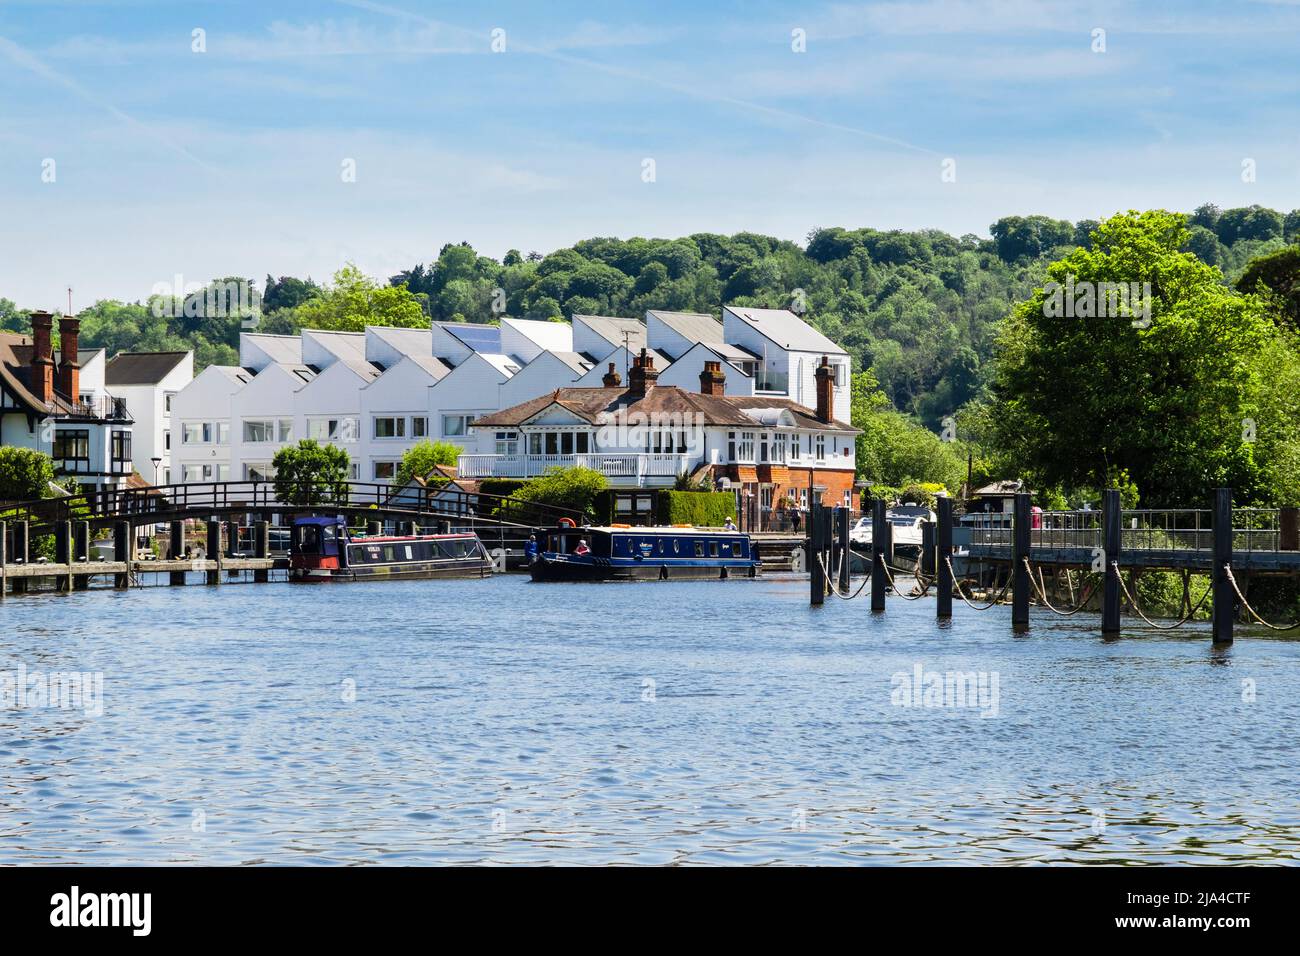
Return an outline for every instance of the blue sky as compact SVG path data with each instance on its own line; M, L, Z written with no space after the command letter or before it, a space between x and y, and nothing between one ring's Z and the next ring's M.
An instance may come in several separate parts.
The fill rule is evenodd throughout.
M512 247L546 252L585 237L758 231L800 241L817 225L929 228L984 235L998 217L1021 212L1094 219L1124 208L1267 205L1286 210L1300 206L1300 1L1197 3L924 0L914 3L636 2L243 2L0 0L0 294L26 307L58 307L71 284L78 308L100 297L143 298L157 282L228 275L329 275L347 259L380 277L433 257L444 242L466 240L495 257ZM942 162L955 159L956 182L941 181ZM1242 182L1242 160L1255 160L1256 181ZM492 52L492 30L504 30L505 52ZM805 31L806 53L792 50L793 30ZM355 160L356 182L342 181L343 161ZM195 29L205 31L206 53L192 50ZM646 158L655 162L655 182L642 181ZM1092 51L1097 28L1105 30L1105 52ZM53 159L54 182L41 179Z

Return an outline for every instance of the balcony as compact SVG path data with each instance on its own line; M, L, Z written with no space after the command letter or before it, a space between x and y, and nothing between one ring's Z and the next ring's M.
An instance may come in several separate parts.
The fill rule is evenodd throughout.
M511 455L461 454L458 461L458 475L463 478L529 478L541 476L551 469L581 466L601 472L617 487L667 486L672 484L678 476L689 471L693 462L692 456L685 454L588 453L584 454L517 454Z
M52 407L55 418L61 420L70 419L74 420L127 422L131 421L126 405L123 399L105 395L100 396L90 402L74 401L60 394L56 394Z

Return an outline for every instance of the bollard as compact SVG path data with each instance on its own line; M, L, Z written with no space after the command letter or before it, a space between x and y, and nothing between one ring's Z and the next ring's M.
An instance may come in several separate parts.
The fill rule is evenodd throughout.
M839 587L842 593L847 593L850 587L852 553L850 545L850 512L848 507L837 509L839 519L837 533L840 541L841 555L841 564L839 568Z
M80 520L73 525L74 562L84 570L89 570L84 566L88 564L90 551L90 526L88 521ZM84 573L79 576L70 575L70 581L74 589L79 590L89 589L90 576Z
M71 574L72 536L71 521L58 521L54 526L55 564L67 566L67 573L57 580L56 589L61 590L71 590Z
M130 563L133 557L131 551L132 528L128 521L119 521L114 524L113 540L114 544L114 558L115 562L127 564L125 571L115 572L114 577L114 587L120 589L129 588L130 576Z
M174 561L184 560L185 555L184 534L184 522L179 520L172 520L169 526L169 560ZM185 571L169 571L169 585L185 585Z
M1024 564L1030 553L1031 511L1030 494L1021 492L1016 494L1014 501L1013 522L1012 587L1013 595L1012 624L1014 632L1026 632L1029 628L1029 595L1030 587L1029 570Z
M25 519L11 523L12 546L8 558L10 563L26 566L30 561L30 550L29 523ZM27 578L14 578L11 584L11 593L24 593L27 589Z
M1102 617L1102 633L1106 635L1120 633L1121 591L1118 565L1121 558L1121 532L1122 519L1120 494L1117 489L1105 490L1103 497L1102 540L1102 553L1104 579Z
M871 608L872 612L883 612L885 608L887 582L885 565L890 543L890 530L887 518L886 502L882 499L874 499L872 523Z
M949 560L952 550L952 500L945 496L938 500L937 552L935 556L938 588L936 614L938 618L950 618L952 614L952 596L953 584L952 573L949 568Z
M1225 570L1232 558L1232 513L1231 488L1220 488L1215 491L1213 514L1212 577L1213 584L1212 639L1215 644L1232 643L1236 598Z
M805 554L810 576L810 604L816 606L823 605L825 596L825 579L820 559L822 552L822 531L823 525L820 514L821 506L814 503L811 509L808 525L808 535Z
M220 574L222 548L221 547L221 522L216 520L208 520L206 524L206 540L205 555L206 563L211 566L206 571L206 583L212 585L221 583Z
M269 557L269 522L265 520L258 520L254 527L254 557L260 559L265 559ZM263 568L254 569L254 583L267 583L269 579L269 569ZM346 544L342 546L342 553L346 554Z

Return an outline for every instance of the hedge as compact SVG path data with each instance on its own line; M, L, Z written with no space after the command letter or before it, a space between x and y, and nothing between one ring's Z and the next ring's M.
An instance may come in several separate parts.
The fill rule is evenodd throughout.
M729 517L734 520L736 508L734 495L729 492L707 492L671 491L659 491L657 506L657 519L662 525L683 524L711 527L722 526Z

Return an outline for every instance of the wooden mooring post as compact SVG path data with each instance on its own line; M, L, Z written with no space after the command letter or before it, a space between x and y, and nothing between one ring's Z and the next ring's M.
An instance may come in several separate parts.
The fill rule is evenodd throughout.
M887 518L886 500L877 498L872 502L872 555L871 578L871 611L876 612L884 612L886 604L886 593L888 585L886 574L886 564L890 550L890 528Z
M937 551L935 558L937 573L936 616L941 619L952 618L952 596L953 582L949 562L952 551L953 511L953 501L945 496L938 499Z
M30 563L30 544L29 523L25 519L11 523L11 546L8 558L9 562L16 565L20 564L24 566ZM24 593L27 589L28 583L26 578L14 578L10 585L12 593Z
M116 572L114 576L114 587L120 589L129 588L130 580L130 568L133 557L133 529L128 521L119 521L114 523L114 558L115 562L126 564L126 569L121 572Z
M837 528L837 535L840 543L841 561L839 565L838 578L841 593L847 593L850 585L852 552L850 546L850 510L846 507L840 507L836 512L838 517Z
M254 556L259 559L269 558L269 522L265 520L260 520L255 523L254 530ZM267 583L269 579L269 569L259 568L254 571L254 583Z
M1015 495L1013 510L1012 589L1013 602L1012 613L1013 632L1022 633L1029 629L1029 611L1030 583L1029 570L1025 562L1029 558L1031 539L1031 503L1029 494L1021 492Z
M57 590L71 590L72 578L71 574L72 560L72 532L71 521L58 521L54 526L55 564L65 566L68 570L67 574L57 580Z
M74 565L81 566L81 570L85 571L89 562L90 554L90 526L88 521L80 520L73 524ZM90 583L90 576L84 573L79 575L74 573L74 569L70 568L69 578L73 589L80 590L88 590Z
M7 559L8 529L6 522L0 520L0 602L5 601L7 586Z
M184 521L178 520L172 520L169 526L169 561L179 561L185 559L184 529ZM169 585L176 586L185 585L185 571L169 571Z
M1102 556L1104 578L1102 616L1102 635L1116 634L1120 632L1121 586L1119 575L1119 563L1121 559L1122 511L1119 491L1115 488L1104 491L1103 500L1102 533Z
M222 548L221 521L217 520L208 520L206 526L206 538L205 557L206 583L210 585L221 583Z
M816 606L823 605L825 596L825 577L821 563L822 553L822 537L823 523L821 515L822 508L820 504L812 503L808 518L808 536L806 542L806 561L808 565L810 577L810 604Z
M1233 624L1236 600L1232 585L1228 578L1227 569L1232 557L1232 489L1219 487L1215 492L1213 510L1212 573L1213 602L1212 617L1212 641L1216 644L1233 643Z

